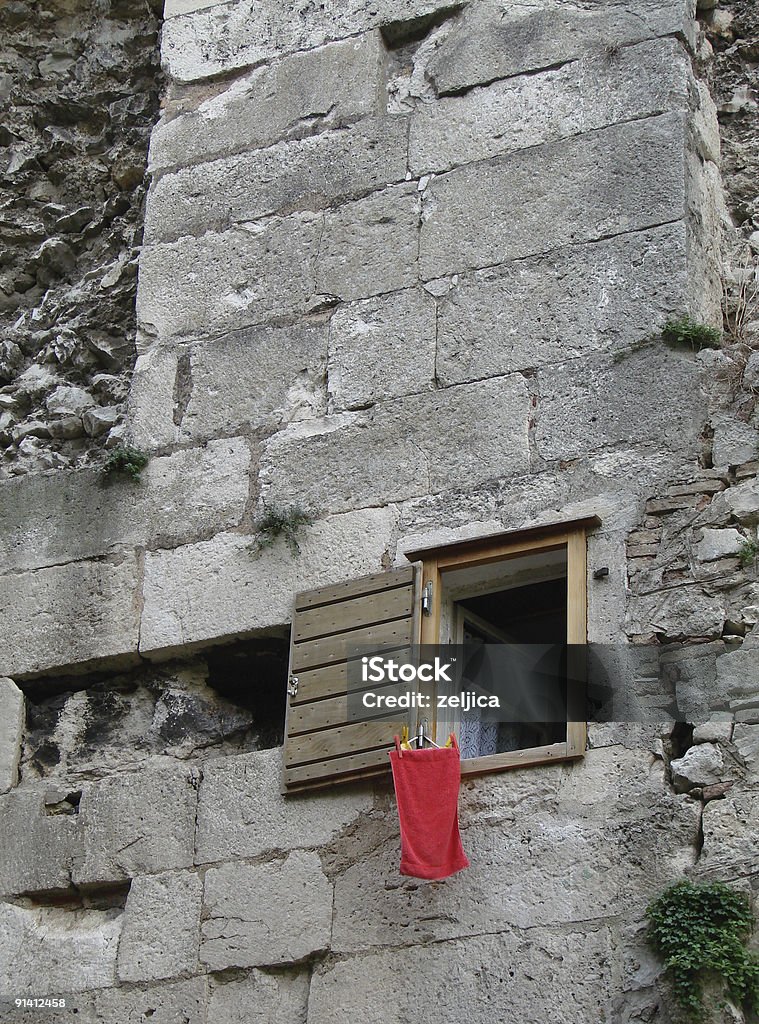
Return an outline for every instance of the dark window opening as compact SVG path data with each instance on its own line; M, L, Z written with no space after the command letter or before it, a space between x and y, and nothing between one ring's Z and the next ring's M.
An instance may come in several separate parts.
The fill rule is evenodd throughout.
M454 606L461 621L462 640L469 654L466 670L468 678L477 682L477 646L484 644L508 643L512 644L565 645L567 633L567 594L566 577L534 583L457 601ZM546 661L551 663L540 679L541 693L539 700L553 707L561 708L561 722L552 714L552 721L511 721L493 722L481 721L475 710L461 717L462 748L467 756L481 756L565 742L567 737L566 718L567 694L565 674L553 675L553 658L547 656ZM559 667L565 669L564 659Z
M284 739L288 661L288 641L277 638L265 638L213 649L207 653L208 672L208 685L221 696L239 707L249 709L253 718L253 728L257 735L256 748L265 749L281 745Z

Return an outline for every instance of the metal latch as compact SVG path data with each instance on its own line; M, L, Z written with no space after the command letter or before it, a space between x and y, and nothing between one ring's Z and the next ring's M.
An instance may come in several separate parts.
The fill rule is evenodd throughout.
M428 581L423 589L421 599L422 613L428 616L432 614L432 594L433 586L432 581Z
M290 674L288 681L287 690L288 694L292 697L296 696L298 692L299 683L299 679L297 676Z

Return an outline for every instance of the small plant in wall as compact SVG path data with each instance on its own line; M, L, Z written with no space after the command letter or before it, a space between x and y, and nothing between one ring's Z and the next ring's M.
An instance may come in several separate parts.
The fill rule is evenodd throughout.
M135 481L139 481L141 473L149 461L149 456L138 448L127 446L120 446L115 448L110 452L103 468L105 476L126 476Z
M745 569L756 563L759 558L759 541L753 539L749 539L744 542L739 551L738 555L741 567Z
M754 925L753 915L748 899L742 894L721 883L699 884L682 881L671 886L647 907L649 943L662 958L673 983L674 994L686 1020L696 1022L704 1019L704 981L715 976L721 979L728 994L736 1001L753 1011L759 1010L759 959L745 947Z
M259 552L274 545L279 538L284 539L293 555L297 556L300 552L298 536L302 528L312 525L315 519L314 513L296 504L280 507L263 503L263 514L255 524L256 535L250 549Z
M661 332L663 340L668 344L678 346L688 346L693 351L700 351L705 348L717 349L721 347L722 339L722 333L719 329L696 321L687 314L668 319Z

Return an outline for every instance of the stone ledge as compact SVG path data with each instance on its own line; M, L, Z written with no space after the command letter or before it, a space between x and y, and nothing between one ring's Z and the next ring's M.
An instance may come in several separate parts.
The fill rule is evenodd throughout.
M132 664L138 660L140 568L135 554L128 554L106 559L83 561L4 576L0 589L0 634L5 638L0 658L0 673L18 678L66 666L67 670L96 667L119 658L122 664Z
M102 471L92 470L21 477L0 483L0 561L6 569L34 569L91 558L138 546L171 546L240 525L248 498L251 454L248 442L240 437L208 442L206 446L151 459L142 473L139 483L124 478L104 477Z
M143 655L161 659L214 639L251 635L261 630L285 626L291 619L293 597L297 592L381 570L397 517L393 509L375 509L331 517L303 530L300 556L294 557L282 539L271 548L257 554L249 550L253 537L220 533L213 540L168 551L147 553L140 651Z

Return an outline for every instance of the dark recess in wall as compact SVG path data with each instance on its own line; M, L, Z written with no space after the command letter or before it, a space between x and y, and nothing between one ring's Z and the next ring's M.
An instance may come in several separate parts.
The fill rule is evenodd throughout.
M252 712L259 735L259 748L263 749L278 746L283 742L286 701L286 690L288 663L288 641L274 638L267 638L213 649L208 652L209 686L229 701Z
M381 33L386 46L390 49L396 49L419 42L427 36L432 30L460 12L466 6L465 2L451 5L433 13L419 17L406 20L399 20L388 23L381 28Z

